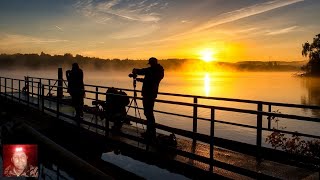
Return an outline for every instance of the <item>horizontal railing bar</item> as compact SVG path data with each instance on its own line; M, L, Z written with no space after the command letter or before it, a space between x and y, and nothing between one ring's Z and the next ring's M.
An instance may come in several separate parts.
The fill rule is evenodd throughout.
M65 117L70 119L76 121L76 120L74 116L71 116L67 114L60 112L59 111L59 116Z
M189 95L173 93L169 93L159 92L158 95L164 95L175 96L184 97L195 98L204 99L219 100L237 102L247 103L256 104L261 103L264 105L284 106L289 107L303 108L316 109L320 109L320 106L310 105L305 105L286 103L282 103L263 101L251 100L247 100L234 98L230 98L214 97L210 97L193 95ZM92 85L85 84L85 86L93 87L106 88L112 88L110 87L104 86L100 86ZM127 91L133 91L132 89L118 88L116 89ZM137 92L141 92L140 90L136 90Z
M93 100L97 100L95 98L85 97L85 99Z
M26 93L33 95L41 95L39 94L38 94L34 92L33 93L31 92L28 93L29 92L23 92L21 93Z
M56 110L46 107L44 107L44 110L46 110L53 113L56 113Z
M156 100L157 102L170 104L174 104L188 106L192 106L196 105L197 107L206 108L213 108L218 110L235 112L251 114L259 114L259 113L266 116L271 116L285 118L292 119L300 121L307 121L316 122L320 122L320 119L318 118L301 116L295 115L283 114L279 113L265 112L250 110L241 109L225 107L214 106L198 104L189 103L183 102L179 102L164 100ZM94 100L96 99L86 97L86 99ZM142 100L144 98L136 97L136 99L138 99ZM32 94L31 92L28 93ZM52 90L55 91L57 90ZM133 96L128 96L131 97Z
M210 97L193 95L189 95L170 93L166 93L160 92L157 94L162 95L166 95L175 96L186 97L204 99L217 100L228 101L237 102L254 104L258 104L260 103L264 105L284 106L289 107L305 108L316 109L320 109L320 106L308 105L293 104L287 103L281 103L264 101L250 100L241 99L233 98L214 97Z
M51 87L55 87L55 89L58 88L69 89L67 87L61 86L53 85L41 84L44 86Z
M243 127L256 129L258 127L249 125L235 123L223 121L221 120L215 120L215 122L223 124L227 124L237 126L239 126ZM159 113L173 115L182 117L193 118L193 116L185 115L174 113L166 112L164 111L154 110L154 112L158 112ZM212 119L199 117L196 119L201 120L202 120L210 122L211 120ZM137 108L140 109L144 109L142 108Z
M85 84L85 86L92 87L96 87L104 89L114 88L116 87L103 86L91 85ZM132 89L120 88L116 88L116 89L124 91L135 91ZM137 92L141 92L141 90L134 90Z
M261 103L265 105L284 106L290 107L305 108L311 108L320 109L320 106L315 106L305 105L286 103L282 103L263 101L251 100L247 100L234 98L230 98L214 97L210 97L194 95L189 95L174 93L168 93L160 92L157 94L162 95L178 96L183 97L189 97L203 99L208 99L217 100L230 101L247 103L251 103L256 104ZM106 88L110 88L111 87L104 86L100 86L88 84L85 84L85 86L92 87ZM39 79L52 80L57 80L59 79L42 78L34 77L30 77L29 75L29 78ZM132 89L116 88L119 89L129 91L133 91ZM137 92L141 92L142 91L136 90ZM6 78L9 79L13 79L11 78ZM68 80L64 80L62 81L66 81ZM4 76L3 78L5 78Z
M4 77L0 77L2 79L12 79L18 81L18 80L25 81L22 79L12 78Z
M36 77L26 76L29 78L37 79L41 80L39 79L46 80L51 80L56 81L59 79L47 78L42 78ZM66 81L68 80L64 80L62 81Z
M173 115L182 117L193 118L193 116L180 114L176 113L166 112L167 111L154 110L154 112L156 112L164 114ZM138 109L142 109L144 108L140 108Z
M296 132L282 130L274 129L263 128L261 129L267 131L272 132L274 131L275 132L279 132L289 134L301 136L313 138L320 139L320 136L308 134L300 133L296 131Z
M162 100L156 99L156 102L171 104L181 105L193 107L194 106L210 109L213 108L217 110L229 111L242 113L253 114L262 114L262 115L278 117L286 118L299 120L303 120L316 122L320 122L320 120L319 118L307 117L303 116L293 115L278 113L267 112L251 110L242 109L226 107L214 106L208 105L198 104L183 102L170 101L166 100ZM136 98L139 99L143 99L141 98Z
M220 100L225 101L240 102L245 103L249 103L256 104L261 103L264 105L282 106L289 107L301 108L316 109L320 109L320 106L295 104L287 103L285 103L269 102L265 101L247 100L234 98L230 98L214 97L210 97L193 95L189 95L173 93L166 93L160 92L157 94L162 95L176 96L185 97L196 98L203 99ZM106 86L101 86L85 84L85 86L92 87L107 88L111 88ZM131 89L118 88L116 89L128 91L134 91ZM58 79L40 78L37 79L55 80L59 80ZM142 91L136 90L137 92L141 92ZM37 78L35 77L28 77L31 78ZM9 79L13 79L11 78L6 78ZM65 81L67 80L62 80Z
M319 122L320 120L319 118L308 117L295 115L281 114L269 112L260 112L252 110L241 109L226 107L211 106L207 105L197 104L182 102L178 102L163 100L156 100L157 102L164 103L174 104L178 105L191 106L195 106L205 108L214 108L218 110L231 111L242 113L254 114L258 114L261 113L262 115L278 117L294 119L301 120L311 121L315 122ZM202 98L202 96L196 96L186 95L183 97L197 97ZM254 101L257 102L265 103L269 103L271 102ZM87 91L85 92L95 93L97 93L93 91ZM218 98L221 99L229 99L227 98ZM173 93L165 93L169 95ZM137 97L137 99L141 99L143 98ZM278 103L278 105L281 105L283 103ZM91 86L96 87L98 86L91 85ZM208 98L214 98L212 97L205 97ZM47 85L45 86L49 86L51 85ZM53 87L57 87L59 86L55 86ZM65 89L67 88L63 87L61 88L65 88Z
M19 100L19 97L11 96L8 98L12 98L18 100Z
M193 95L189 95L173 93L169 93L159 92L158 95L166 95L175 96L186 97L203 99L220 100L227 101L240 102L245 103L249 103L256 104L261 103L265 105L284 106L290 107L305 108L316 109L320 109L320 106L306 105L295 104L287 103L281 103L264 101L248 100L233 98L212 97L201 96ZM111 88L109 87L104 86L88 85L86 84L85 86L93 87L106 88ZM118 88L116 89L128 91L134 91L131 89ZM136 90L137 92L141 92L140 90Z

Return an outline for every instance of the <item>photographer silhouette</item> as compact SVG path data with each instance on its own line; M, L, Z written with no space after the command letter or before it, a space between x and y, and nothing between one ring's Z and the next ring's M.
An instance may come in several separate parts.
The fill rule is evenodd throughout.
M75 109L76 113L75 117L77 118L75 119L79 119L83 117L83 109L84 103L83 99L85 95L83 77L83 71L80 69L78 64L77 63L73 63L72 66L72 70L68 70L66 73L66 75L68 82L68 91L70 94L72 98L72 104Z
M131 77L135 77L139 82L143 82L142 89L143 104L144 110L144 115L146 116L147 122L147 130L145 134L144 133L144 137L147 141L151 141L156 140L156 135L155 120L153 112L154 108L155 100L157 97L160 81L163 79L164 75L164 69L159 63L158 65L158 61L155 57L151 57L149 60L150 67L146 68L138 69L134 69L133 68ZM145 77L143 78L136 78L137 75L145 75Z

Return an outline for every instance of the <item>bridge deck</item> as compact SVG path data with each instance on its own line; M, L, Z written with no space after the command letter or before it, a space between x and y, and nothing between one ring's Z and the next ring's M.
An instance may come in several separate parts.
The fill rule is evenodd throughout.
M243 169L273 177L283 179L319 179L319 174L317 171L276 162L267 160L257 161L256 157L237 152L215 146L214 149L214 160L222 162ZM192 153L201 156L209 158L210 156L210 149L209 145L199 142L200 141L195 142L189 139L178 136L176 141L178 142L177 149L183 151ZM25 93L11 92L7 92L7 98L19 103L19 95L20 97L20 103L27 105L28 98L30 103L30 107L36 109L41 109L42 105L42 100L35 97L29 96ZM140 135L144 130L146 128L139 124L134 123L130 124L124 124L121 130L122 134L126 134L137 138L141 138ZM198 168L209 171L211 166L209 164L194 160L178 155L173 155L171 158ZM110 138L120 141L141 149L146 149L146 144L132 140L118 134L110 134ZM247 179L248 177L241 175L236 172L228 171L217 167L213 167L212 172L234 179ZM105 126L105 120L102 120L94 115L88 113L84 113L84 117L83 119L85 122L94 123L101 126ZM48 108L44 112L50 115L55 116L54 110L55 112L57 109L57 102L46 100L44 100L44 107ZM69 116L74 116L74 110L71 106L63 104L59 104L59 111ZM81 127L104 136L105 134L104 130L97 128L82 122ZM67 117L59 116L59 119L74 125L76 125L75 121ZM150 151L159 152L158 148L154 146L150 146ZM6 96L2 92L1 96ZM110 122L110 129L112 125Z

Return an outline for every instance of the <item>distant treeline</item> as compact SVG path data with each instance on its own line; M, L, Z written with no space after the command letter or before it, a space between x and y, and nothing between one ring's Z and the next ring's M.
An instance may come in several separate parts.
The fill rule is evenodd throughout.
M72 63L77 62L81 67L86 69L91 68L99 70L109 69L118 70L126 70L128 69L146 67L148 60L112 59L104 59L92 57L86 57L78 54L74 56L69 53L62 55L53 55L42 53L40 54L0 54L0 69L14 69L18 68L37 69L50 69L60 67L67 68L71 67ZM218 62L214 62L210 63L210 66L214 66L219 68L223 68L244 71L295 71L299 70L301 66L307 62L299 61L288 62L276 61L270 61L266 62L262 61L244 61L236 63ZM194 63L201 67L202 63L205 70L208 66L208 64L202 61L198 60L176 59L167 59L165 60L160 60L161 65L167 70L178 70L181 68L191 67L191 71Z

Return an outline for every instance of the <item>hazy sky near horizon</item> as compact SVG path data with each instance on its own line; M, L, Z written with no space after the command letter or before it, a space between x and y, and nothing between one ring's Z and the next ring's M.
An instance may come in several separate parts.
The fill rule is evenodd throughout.
M68 53L105 58L115 58L144 59L154 55L160 59L169 58L199 58L199 53L206 49L212 50L214 58L221 61L265 60L283 60L288 61L306 59L301 56L301 44L307 41L311 41L315 35L320 33L320 0L79 0L75 1L57 0L1 0L0 5L0 53L38 53L43 52L51 54L61 54Z

